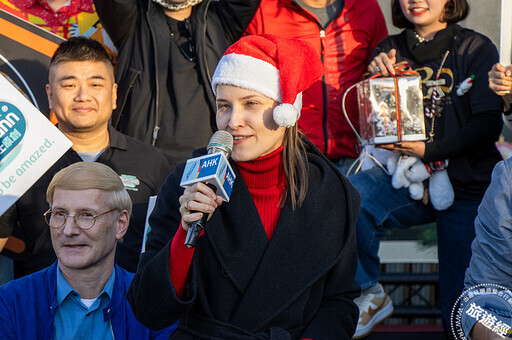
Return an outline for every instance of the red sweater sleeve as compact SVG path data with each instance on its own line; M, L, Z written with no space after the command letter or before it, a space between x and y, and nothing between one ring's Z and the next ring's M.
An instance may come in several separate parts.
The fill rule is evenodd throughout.
M170 261L169 268L171 281L174 286L179 298L181 298L184 289L195 248L189 248L185 246L185 241L187 233L182 227L181 222L179 228L172 241L170 249Z

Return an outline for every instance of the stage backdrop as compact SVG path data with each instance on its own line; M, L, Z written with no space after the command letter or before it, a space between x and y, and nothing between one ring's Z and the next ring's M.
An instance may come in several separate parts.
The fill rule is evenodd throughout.
M45 88L48 81L48 68L51 57L58 46L64 39L5 11L0 9L0 72L7 76L9 81L23 93L35 107L48 118L50 114ZM19 228L15 228L2 253L11 257L23 258L25 249L22 232Z
M58 46L64 39L17 17L5 11L0 10L0 71L9 77L29 99L45 116L49 117L50 112L46 95L45 86L48 81L48 68L51 57Z

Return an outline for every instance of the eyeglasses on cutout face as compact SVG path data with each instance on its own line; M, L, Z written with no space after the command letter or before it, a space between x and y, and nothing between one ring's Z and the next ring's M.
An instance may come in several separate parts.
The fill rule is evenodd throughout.
M73 215L67 215L61 211L55 210L50 209L43 214L45 221L50 227L54 229L58 229L62 227L66 222L67 217L73 217L73 219L76 224L80 229L85 230L91 229L95 224L97 218L118 209L115 208L108 211L95 215L88 211L81 211Z

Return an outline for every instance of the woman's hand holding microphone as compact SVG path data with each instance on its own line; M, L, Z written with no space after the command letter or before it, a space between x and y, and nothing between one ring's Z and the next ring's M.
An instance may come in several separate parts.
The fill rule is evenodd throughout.
M215 192L204 183L199 182L187 188L186 188L182 196L179 198L180 206L179 210L182 218L181 223L183 228L188 231L191 223L200 220L203 216L203 212L209 215L208 220L216 208L221 205L223 201L221 197L216 195Z

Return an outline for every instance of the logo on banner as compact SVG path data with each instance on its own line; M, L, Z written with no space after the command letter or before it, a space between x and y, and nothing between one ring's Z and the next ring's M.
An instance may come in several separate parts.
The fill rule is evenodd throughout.
M5 167L14 159L21 149L21 143L26 131L27 125L25 118L19 109L12 104L4 101L0 101L0 170Z
M492 283L483 283L471 287L463 292L457 300L452 310L451 317L451 323L452 333L455 338L459 340L467 339L473 325L477 322L501 338L512 338L512 292L503 286Z

